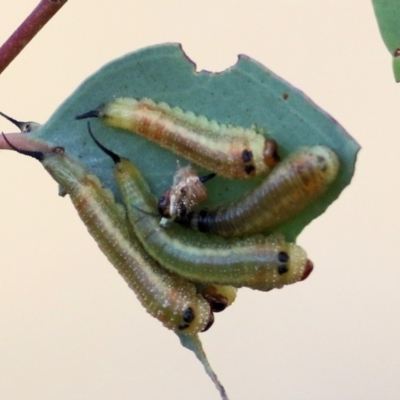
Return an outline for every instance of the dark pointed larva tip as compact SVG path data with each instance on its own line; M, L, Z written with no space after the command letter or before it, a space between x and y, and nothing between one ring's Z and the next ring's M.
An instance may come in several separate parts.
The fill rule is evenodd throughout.
M77 120L78 120L90 118L98 118L100 115L100 113L98 109L96 109L77 116L75 116L76 121Z
M104 146L95 138L93 133L91 130L90 122L87 122L87 124L88 132L91 137L97 146L114 161L115 165L116 164L121 162L121 158L115 153L110 150Z
M276 166L279 162L280 161L280 157L278 151L278 145L276 141L274 140L266 140L264 146L264 162L268 167L272 168Z
M301 280L305 280L311 273L313 270L313 262L311 260L307 259L307 260L304 272L302 277Z
M199 181L202 183L204 183L210 180L216 176L216 174L214 173L210 173L210 174L203 176L199 177Z
M228 305L228 300L226 297L216 293L203 293L203 296L208 303L209 303L210 307L213 312L221 312L225 310Z
M2 116L15 125L22 131L26 123L24 122L18 121L12 118L1 112L0 113L1 117Z
M29 156L34 158L39 161L42 161L44 158L44 154L43 152L35 151L31 151L23 150L19 149L12 144L8 139L4 133L2 131L2 135L5 141L10 147L11 148L21 154Z

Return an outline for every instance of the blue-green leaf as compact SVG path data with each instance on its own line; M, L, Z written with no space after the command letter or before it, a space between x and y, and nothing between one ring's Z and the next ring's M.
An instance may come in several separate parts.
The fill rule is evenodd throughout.
M396 82L400 82L400 0L372 0L375 13L382 38L392 57L392 66Z

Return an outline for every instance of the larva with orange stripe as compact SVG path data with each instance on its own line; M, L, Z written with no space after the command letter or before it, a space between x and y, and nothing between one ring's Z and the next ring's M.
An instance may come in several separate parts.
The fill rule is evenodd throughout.
M146 253L131 231L124 208L115 202L112 194L108 189L104 189L96 176L87 173L83 167L65 153L63 148L57 147L48 153L22 151L15 148L4 136L10 146L21 153L31 156L39 160L47 171L59 184L69 196L79 215L91 235L96 241L99 247L137 295L138 299L149 313L163 323L167 328L187 334L194 334L207 329L212 323L214 318L209 305L202 295L197 293L195 286L182 277L173 274L161 267Z
M265 179L261 184L236 203L230 205L194 211L174 219L179 223L200 231L226 237L233 237L266 232L278 226L303 210L324 194L335 179L339 170L339 160L336 154L328 148L323 146L301 148L291 154L276 167Z
M203 116L197 116L191 112L185 112L177 107L171 108L167 103L157 103L147 98L138 101L132 98L118 98L93 110L75 117L81 119L94 117L99 118L108 125L131 131L157 143L184 157L192 162L226 178L239 179L247 179L259 175L269 173L274 166L279 162L278 147L275 141L267 139L253 128L246 128L218 123Z
M97 145L112 158L115 164L114 175L127 208L128 216L135 234L147 252L167 269L191 281L207 284L227 285L237 287L247 287L258 290L267 291L306 279L313 269L313 264L307 257L305 251L297 245L285 241L282 235L273 235L269 237L259 235L240 239L219 238L197 232L190 232L176 224L167 229L159 226L158 217L153 215L156 208L156 202L147 184L138 169L127 159L120 157L99 143L88 126L90 134Z

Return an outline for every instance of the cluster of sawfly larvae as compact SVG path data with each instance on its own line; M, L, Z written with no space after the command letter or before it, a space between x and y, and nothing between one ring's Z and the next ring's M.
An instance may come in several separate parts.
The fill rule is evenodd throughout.
M103 186L97 177L89 173L61 147L55 147L49 152L30 152L18 150L8 142L11 148L36 158L59 184L63 192L69 195L78 213L102 251L125 279L147 311L170 329L187 334L193 334L207 330L214 322L214 312L222 311L235 300L237 289L243 287L267 291L306 279L313 269L313 265L302 248L293 243L288 243L281 234L262 235L296 215L324 194L337 175L339 168L338 158L333 151L323 146L305 147L299 149L280 162L277 143L252 129L223 125L167 105L146 99L139 101L128 98L120 98L76 117L80 119L96 117L106 124L139 134L212 171L207 177L199 177L193 167L179 168L171 187L157 200L133 162L118 155L97 140L88 123L87 130L97 147L111 158L114 164L114 176L122 196L124 205L116 203L111 192ZM207 209L197 205L207 198L206 181L217 175L233 179L246 179L263 173L266 177L261 184L234 204Z

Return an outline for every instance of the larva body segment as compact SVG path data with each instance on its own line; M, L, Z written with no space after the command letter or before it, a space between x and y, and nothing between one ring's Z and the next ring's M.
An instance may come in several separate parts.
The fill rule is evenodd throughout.
M142 304L150 314L162 322L167 328L188 334L192 334L205 330L213 317L209 305L203 297L197 293L194 285L186 280L167 271L158 265L143 249L130 230L124 208L115 203L113 196L109 190L104 189L96 176L90 175L76 162L63 153L46 153L41 161L45 168L70 197L78 213L88 230L103 252L134 291Z
M266 232L278 226L303 210L326 192L329 186L336 178L339 168L339 161L337 155L327 147L320 146L302 148L293 153L280 163L261 184L236 203L225 207L220 206L213 209L206 209L190 212L185 216L179 217L175 220L181 224L203 232L208 232L220 236L233 237Z
M190 233L182 227L176 224L167 229L159 227L158 218L153 215L156 206L156 202L138 169L128 160L118 156L105 149L113 158L115 162L115 168L114 175L122 194L128 212L128 216L136 235L147 252L167 269L194 282L207 283L240 287L246 287L266 291L305 279L310 273L313 267L312 263L308 260L305 251L296 245L286 243L282 235L274 235L267 238L261 235L242 239L227 239L214 237L194 232Z
M202 116L197 116L191 112L185 112L176 107L172 108L165 103L158 103L146 98L139 101L132 98L118 98L101 106L94 110L76 117L78 119L93 117L98 117L108 125L137 133L182 156L196 164L214 172L218 175L234 179L247 179L257 175L269 173L279 160L276 141L268 140L261 134L252 129L222 124L209 120Z

